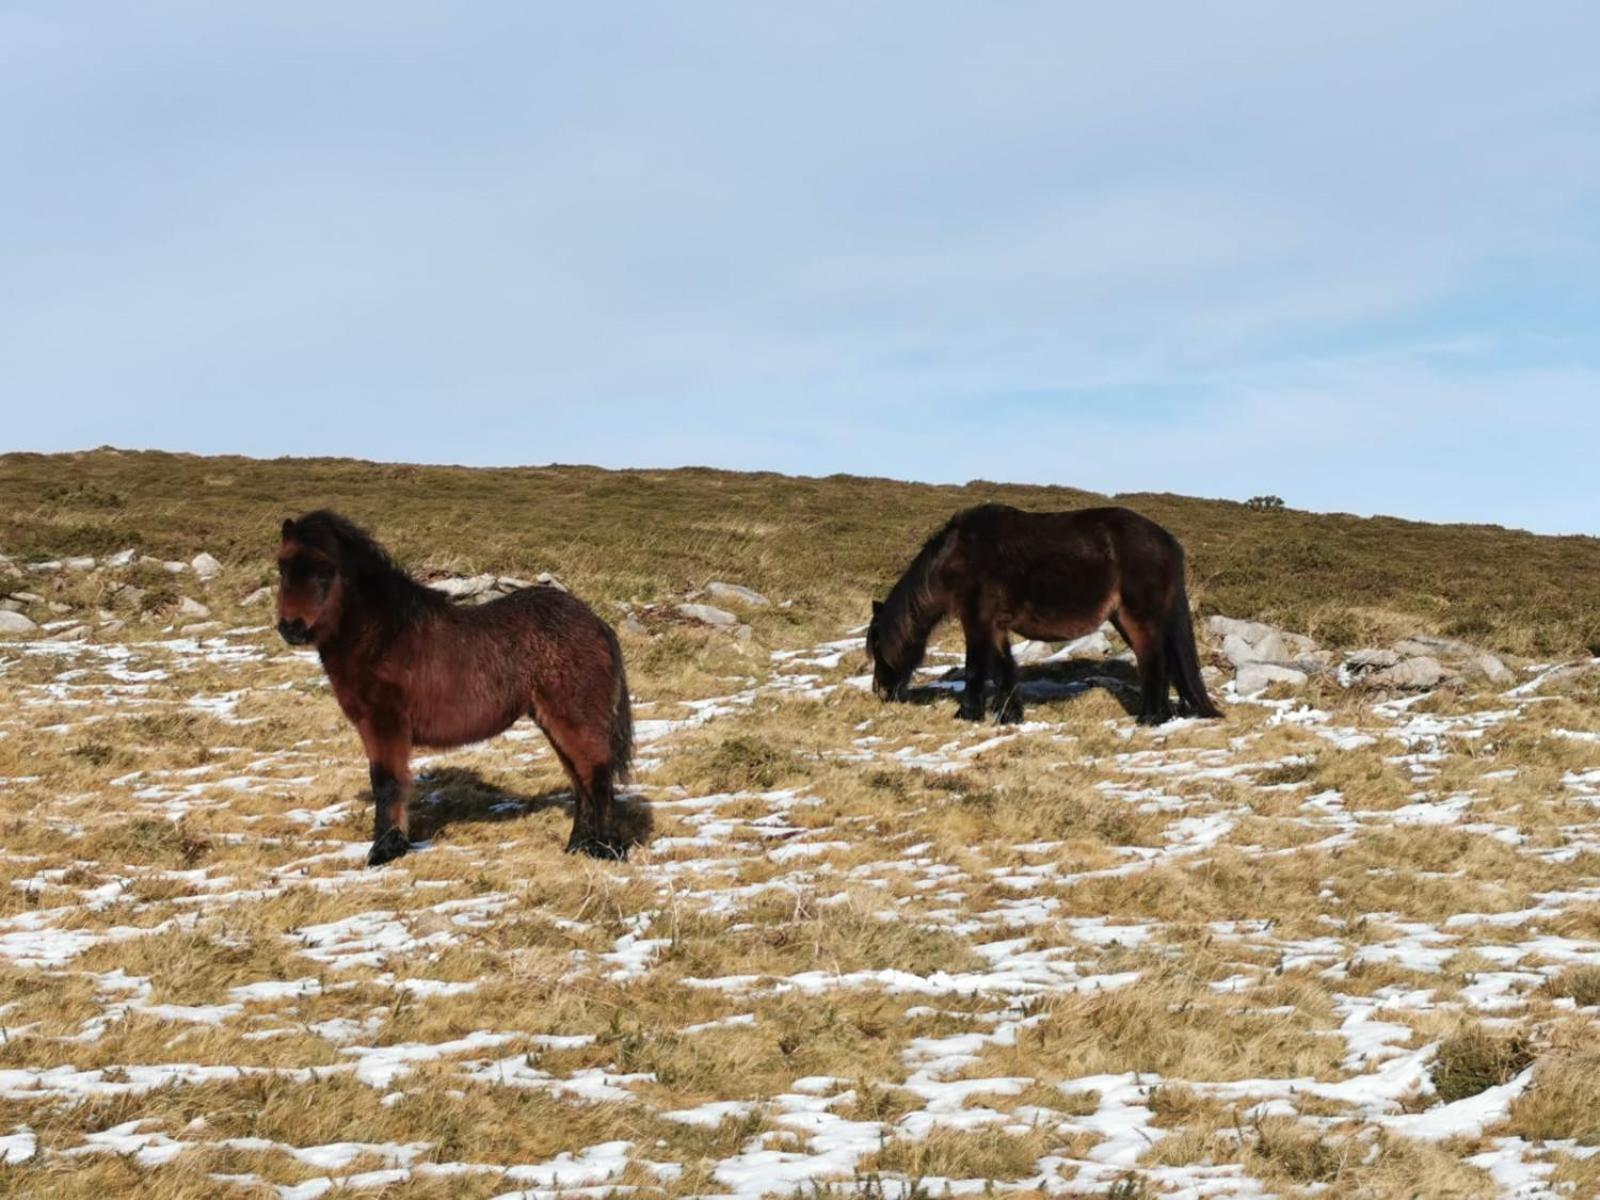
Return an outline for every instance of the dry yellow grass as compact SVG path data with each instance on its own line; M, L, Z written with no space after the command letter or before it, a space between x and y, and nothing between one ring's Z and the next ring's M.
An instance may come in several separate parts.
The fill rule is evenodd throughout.
M770 656L845 637L844 621L797 589L795 608L757 616L749 644L687 626L623 635L643 730L636 804L649 803L652 837L625 865L567 858L562 771L533 731L422 760L415 821L428 846L380 873L359 866L370 819L358 746L308 656L286 652L242 597L258 580L241 561L199 593L221 626L194 639L158 621L100 625L104 584L61 576L74 632L0 647L0 1195L207 1195L503 1196L529 1189L633 1187L662 1196L995 1185L1150 1197L1201 1185L1223 1195L1495 1196L1497 1176L1595 1189L1594 1039L1600 1003L1600 744L1582 737L1600 716L1600 672L1577 667L1516 698L1474 690L1390 708L1326 683L1299 700L1233 705L1223 723L1140 731L1105 689L1033 703L1024 729L963 726L944 705L883 707L858 686L859 653ZM771 543L786 526L777 518L701 531L715 552L729 537ZM744 582L785 581L776 563Z

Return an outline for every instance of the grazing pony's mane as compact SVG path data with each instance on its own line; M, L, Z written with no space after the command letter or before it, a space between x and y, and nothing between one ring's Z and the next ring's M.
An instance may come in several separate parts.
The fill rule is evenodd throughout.
M450 602L447 596L414 580L369 533L349 519L331 510L321 509L307 514L293 522L293 535L296 540L329 554L337 561L340 572L361 598L404 620L427 609L447 606Z
M946 614L947 600L937 576L949 552L953 522L943 527L928 540L894 586L874 617L877 655L892 674L896 684L903 684L924 658L928 640L934 628Z

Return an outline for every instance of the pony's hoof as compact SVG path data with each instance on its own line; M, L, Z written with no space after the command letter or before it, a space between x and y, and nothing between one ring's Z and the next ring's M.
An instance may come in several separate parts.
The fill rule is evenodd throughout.
M367 862L369 867L381 866L407 854L410 846L407 836L396 827L391 827L376 839L369 851Z
M581 853L596 858L609 861L620 861L627 857L627 844L619 838L596 835L580 835L574 832L566 847L566 853Z
M976 710L963 707L959 707L956 711L956 717L961 720L976 722L983 722L985 714L981 708Z

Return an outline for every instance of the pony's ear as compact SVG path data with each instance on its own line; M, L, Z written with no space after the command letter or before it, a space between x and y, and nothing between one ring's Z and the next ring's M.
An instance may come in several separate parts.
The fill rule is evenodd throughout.
M872 613L875 618L881 615L884 606L882 601L874 599L872 602Z
M294 536L295 522L293 518L285 518L282 524L281 531L281 535L283 539L288 540Z

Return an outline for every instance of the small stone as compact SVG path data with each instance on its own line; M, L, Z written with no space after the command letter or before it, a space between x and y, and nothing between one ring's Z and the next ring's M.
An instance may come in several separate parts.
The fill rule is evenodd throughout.
M1344 665L1348 672L1354 675L1360 675L1375 671L1381 671L1395 666L1401 661L1399 654L1392 650L1378 649L1361 649L1348 656Z
M222 569L221 562L207 552L201 552L191 559L189 565L200 579L207 581L215 577Z
M129 548L107 557L104 561L104 566L115 568L120 568L132 565L137 556L137 550Z
M748 642L752 639L753 633L751 625L740 623L733 632L736 639L741 642Z
M1486 679L1492 684L1500 686L1509 685L1515 682L1516 676L1499 657L1491 653L1484 652L1471 659L1468 664L1469 668Z
M1020 665L1031 665L1045 662L1053 656L1054 652L1048 643L1026 639L1021 639L1011 646L1013 660Z
M1273 631L1273 627L1261 622L1241 620L1222 616L1211 616L1206 623L1206 627L1213 639L1220 641L1230 636L1238 636L1246 642L1252 644Z
M713 581L705 585L705 591L712 599L747 607L762 608L770 606L771 602L765 595L740 585L719 581Z
M44 598L38 594L28 591L18 591L10 594L12 598L21 602L31 604L40 604L44 603Z
M112 599L114 603L121 605L139 606L146 594L146 590L132 585L125 585L112 592Z
M1372 687L1402 690L1426 690L1436 687L1446 679L1447 671L1437 659L1425 655L1407 659L1394 666L1367 676L1363 682Z
M428 585L454 598L464 600L484 595L493 589L497 581L495 575L481 574L475 576L446 578L432 582Z
M1394 649L1402 658L1427 657L1438 659L1460 659L1473 657L1481 652L1475 647L1465 642L1439 636L1418 634L1414 635L1395 644Z
M189 635L201 634L218 630L223 627L220 621L204 621L181 626L178 631L180 634Z
M188 564L180 561L171 560L160 563L161 565L168 573L175 574L180 574L188 569Z
M731 627L741 624L735 615L722 609L702 604L687 603L677 605L676 610L681 616L708 625L722 627Z
M622 626L623 630L633 636L649 636L649 630L637 617L630 613L623 619Z
M59 616L72 612L71 606L65 603L54 601L46 603L46 606L51 613Z
M34 562L29 564L29 569L36 572L47 573L59 571L62 566L61 562L57 560L49 560L45 561Z
M552 587L564 592L569 591L565 584L548 572L541 572L536 579L536 583L541 586Z
M0 610L0 635L13 636L36 632L38 627L34 622L21 613L4 610Z
M182 597L179 602L176 611L180 617L205 618L210 617L210 611L207 606L188 597Z
M73 571L88 571L94 568L96 561L92 556L77 556L64 559L62 564L65 569Z
M1240 696L1255 696L1275 685L1281 685L1294 690L1304 688L1308 682L1307 674L1295 668L1267 663L1253 663L1240 670L1235 679L1235 689Z
M8 598L0 601L0 609L12 612L19 612L23 607L23 603L17 599Z
M240 601L241 607L251 607L271 600L273 593L273 589L267 585L254 590Z

